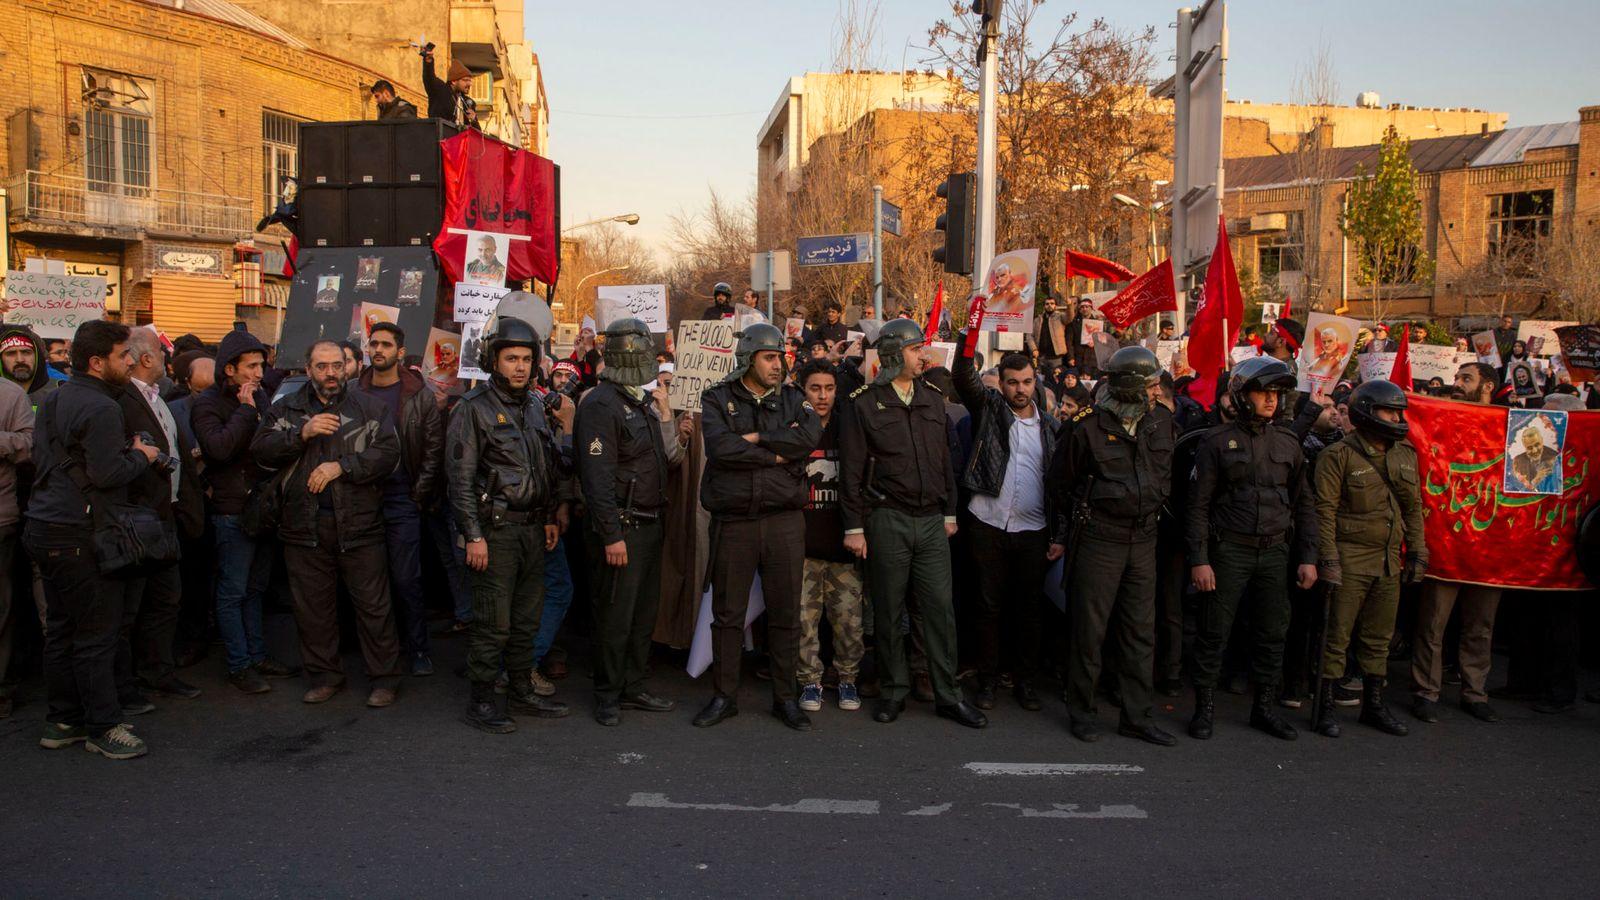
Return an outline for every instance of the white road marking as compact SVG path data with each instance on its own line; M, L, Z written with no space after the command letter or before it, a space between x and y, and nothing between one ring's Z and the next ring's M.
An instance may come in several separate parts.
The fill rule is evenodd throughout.
M926 806L903 813L903 815L912 816L936 816L948 811L953 807L953 803L943 803L941 804Z
M627 765L644 760L644 755L636 752L624 752L617 755L617 761L621 764Z
M766 806L754 806L720 803L687 803L670 801L665 794L638 792L631 795L627 805L631 807L720 811L863 815L877 815L880 811L880 803L875 800L841 800L810 798L802 799L792 804L773 804Z
M996 775L1025 776L1074 775L1091 774L1139 774L1145 770L1140 766L1127 764L1051 763L1008 763L970 762L963 767L974 774L987 776Z
M1018 810L1023 818L1071 818L1094 819L1145 819L1149 815L1143 810L1133 805L1102 805L1094 812L1080 812L1077 804L1052 804L1050 809L1041 810L1012 803L985 803L986 806Z

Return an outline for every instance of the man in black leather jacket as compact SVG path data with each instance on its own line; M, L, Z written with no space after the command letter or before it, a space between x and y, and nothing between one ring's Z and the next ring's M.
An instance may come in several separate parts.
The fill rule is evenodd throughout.
M393 704L399 677L397 643L385 553L382 484L400 461L399 441L387 406L372 397L347 390L343 352L335 341L314 342L307 356L308 383L276 401L263 416L251 445L252 456L262 466L280 471L281 513L278 534L282 542L304 662L313 685L302 698L306 703L325 703L343 688L345 679L339 654L337 586L341 579L353 603L365 666L373 687L366 703L376 709Z
M535 695L531 678L535 644L543 603L545 554L555 547L560 535L558 520L561 492L558 452L539 397L530 390L541 338L521 319L501 318L486 329L478 367L490 373L490 382L465 394L451 415L446 450L448 498L466 544L466 562L473 575L474 617L468 628L467 676L471 684L471 702L464 721L488 733L511 733L516 724L495 705L493 684L502 664L509 675L508 700L511 711L547 718L566 716L566 704Z

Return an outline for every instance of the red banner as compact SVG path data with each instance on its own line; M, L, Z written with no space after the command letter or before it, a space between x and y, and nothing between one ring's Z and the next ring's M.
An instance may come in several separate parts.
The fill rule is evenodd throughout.
M1421 469L1426 541L1430 558L1428 575L1444 580L1529 589L1580 590L1591 586L1579 567L1577 531L1581 516L1600 500L1600 491L1590 477L1591 462L1600 459L1600 412L1569 412L1561 457L1564 468L1563 492L1558 495L1504 493L1507 408L1445 400L1410 393L1407 417L1410 427L1409 440L1417 450Z
M1139 276L1115 296L1098 308L1105 318L1121 328L1126 328L1145 317L1164 311L1176 311L1177 304L1171 260L1167 260Z
M467 248L467 230L511 235L506 262L506 281L512 284L532 277L548 284L555 282L559 269L559 242L557 232L556 166L549 160L489 138L472 128L441 142L446 205L442 225L433 245L449 282L460 282Z
M1132 280L1135 276L1133 272L1118 263L1089 254L1068 250L1065 253L1065 273L1066 278L1079 277L1119 282Z
M1219 228L1214 252L1210 260L1205 281L1196 303L1196 310L1191 324L1188 348L1188 362L1197 373L1189 395L1209 411L1215 400L1218 378L1224 370L1231 368L1231 351L1242 323L1244 309L1241 291L1225 229L1225 220L1219 215Z

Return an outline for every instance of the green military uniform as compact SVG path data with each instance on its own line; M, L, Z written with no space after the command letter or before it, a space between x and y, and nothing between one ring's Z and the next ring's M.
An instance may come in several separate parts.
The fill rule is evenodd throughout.
M1421 562L1426 562L1417 455L1408 441L1396 442L1384 451L1356 432L1323 451L1317 462L1315 480L1320 564L1334 563L1341 576L1333 596L1322 665L1322 677L1336 680L1344 675L1347 649L1355 631L1358 661L1364 675L1381 677L1386 673L1389 645L1393 633L1402 572L1401 547Z

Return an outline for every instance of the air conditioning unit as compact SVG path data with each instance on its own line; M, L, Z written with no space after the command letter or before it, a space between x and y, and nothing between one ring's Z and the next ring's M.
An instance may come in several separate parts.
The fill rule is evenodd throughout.
M1249 220L1248 232L1254 234L1285 231L1287 227L1287 215L1283 213L1266 213L1251 216Z

